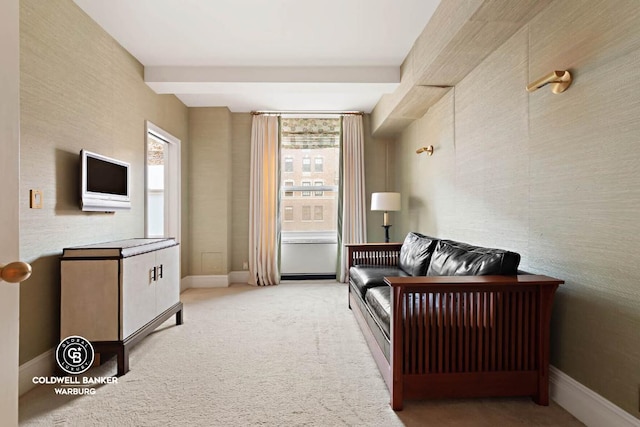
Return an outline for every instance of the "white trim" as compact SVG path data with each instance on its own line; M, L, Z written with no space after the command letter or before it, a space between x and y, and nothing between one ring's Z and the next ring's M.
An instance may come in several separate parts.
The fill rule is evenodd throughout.
M165 237L171 237L181 244L181 141L177 138L153 123L147 120L145 120L145 199L145 236L148 236L147 212L148 206L148 198L147 189L149 185L148 181L147 160L148 137L151 135L167 143L167 150L169 160L165 169L165 184L168 186L165 189Z
M229 284L239 283L246 284L247 284L249 280L249 272L247 271L233 271L229 273L228 278Z
M19 367L19 395L22 396L37 386L32 381L33 377L38 377L42 376L47 377L54 375L55 370L54 349L53 348L26 362Z
M180 293L184 292L185 290L189 289L190 280L190 276L186 276L186 277L181 278L180 283Z
M227 287L231 284L236 283L248 283L249 275L249 271L233 271L226 275L205 275L187 276L181 279L181 287L180 285L181 292L191 288L204 288Z
M636 427L640 426L640 420L580 383L576 381L569 376L553 366L550 366L550 397L557 403L588 427L598 427L602 426L615 427Z
M223 287L227 287L229 284L228 275L198 275L196 276L188 276L183 278L182 281L181 288L184 290L192 288L206 288Z
M155 136L159 138L164 140L169 143L180 144L181 140L175 137L161 128L150 121L146 120L145 122L146 128L148 133L152 133Z

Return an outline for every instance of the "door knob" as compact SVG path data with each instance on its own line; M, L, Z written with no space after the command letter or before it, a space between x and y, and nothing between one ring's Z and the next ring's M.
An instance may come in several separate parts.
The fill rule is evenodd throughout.
M28 279L32 272L32 268L30 264L23 262L18 261L10 263L4 266L0 266L0 278L7 282L15 283L23 281Z

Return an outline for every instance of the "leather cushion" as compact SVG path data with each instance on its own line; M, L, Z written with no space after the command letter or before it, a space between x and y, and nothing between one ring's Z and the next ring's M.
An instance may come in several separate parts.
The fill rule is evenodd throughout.
M437 244L433 254L431 260L427 273L428 276L456 276L479 275L516 275L518 265L520 261L520 255L516 253L499 249L478 247L464 243L447 240L441 240Z
M349 272L351 281L360 293L361 298L365 299L365 295L368 289L379 286L389 286L384 283L384 277L404 277L408 276L405 272L393 266L358 265L358 266L351 267Z
M387 285L368 289L365 296L365 300L369 307L373 316L378 322L388 337L390 337L390 307L391 287Z
M415 232L411 232L407 234L400 251L399 262L399 267L410 276L425 276L432 254L437 242L436 239Z

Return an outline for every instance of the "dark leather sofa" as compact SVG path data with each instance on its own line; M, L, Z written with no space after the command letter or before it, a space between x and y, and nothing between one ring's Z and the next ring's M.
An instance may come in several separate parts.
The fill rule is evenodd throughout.
M548 277L517 273L521 255L507 250L480 247L456 241L439 239L411 231L402 243L347 245L349 265L349 305L359 323L378 366L390 390L392 409L401 410L404 399L429 398L531 395L538 404L548 405L549 324L553 294L562 281Z

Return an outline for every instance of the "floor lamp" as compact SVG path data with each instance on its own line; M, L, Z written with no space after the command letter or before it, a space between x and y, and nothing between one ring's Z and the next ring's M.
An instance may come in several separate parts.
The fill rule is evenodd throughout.
M389 224L388 213L390 211L399 211L401 207L400 193L394 192L380 192L378 193L372 193L371 206L371 211L384 211L382 228L385 228L385 243L390 242L389 233L389 228L392 226Z

